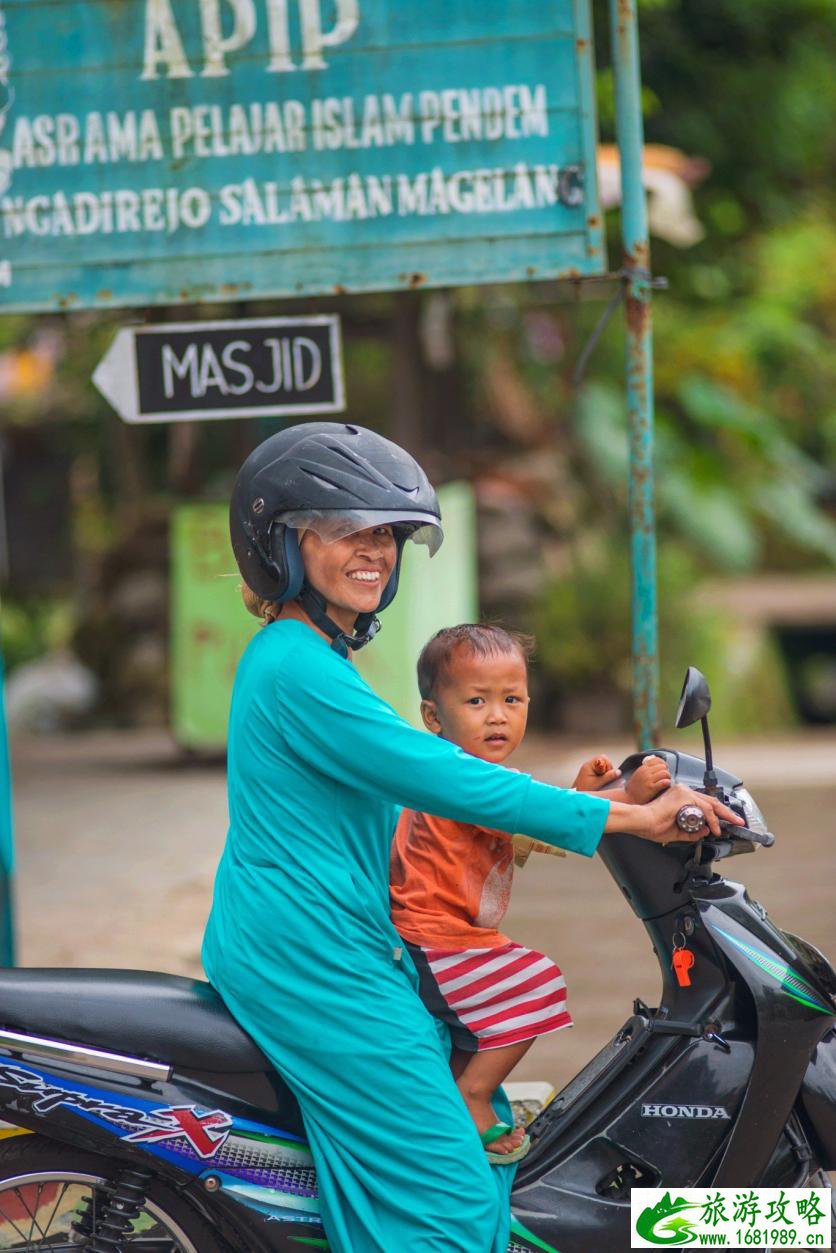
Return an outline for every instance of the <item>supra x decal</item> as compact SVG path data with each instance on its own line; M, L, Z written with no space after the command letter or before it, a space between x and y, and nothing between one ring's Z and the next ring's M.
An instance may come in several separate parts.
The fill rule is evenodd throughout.
M213 1157L228 1138L232 1125L231 1117L219 1110L200 1112L195 1106L178 1106L155 1110L153 1116L155 1125L135 1132L125 1137L128 1142L153 1144L185 1137L198 1155L204 1160Z
M35 1113L46 1114L60 1106L91 1115L130 1133L122 1138L129 1141L152 1144L175 1139L185 1139L201 1159L205 1160L215 1155L225 1142L232 1127L232 1117L218 1110L204 1111L195 1106L161 1107L146 1110L122 1105L87 1092L66 1088L50 1082L36 1072L20 1066L0 1064L0 1088L12 1089Z

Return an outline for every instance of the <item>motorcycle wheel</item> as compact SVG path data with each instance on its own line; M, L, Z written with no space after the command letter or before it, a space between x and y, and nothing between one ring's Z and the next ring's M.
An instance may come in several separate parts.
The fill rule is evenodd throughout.
M5 1253L77 1253L85 1238L73 1228L88 1214L95 1223L96 1210L104 1201L103 1189L115 1173L113 1162L89 1153L75 1150L43 1137L26 1134L0 1142L0 1249ZM149 1185L146 1203L121 1243L126 1253L229 1253L208 1223L187 1202L156 1178Z

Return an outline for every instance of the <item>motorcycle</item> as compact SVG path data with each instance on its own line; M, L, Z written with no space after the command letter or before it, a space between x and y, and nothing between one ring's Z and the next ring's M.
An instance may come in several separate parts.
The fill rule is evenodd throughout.
M719 797L745 820L693 843L654 844L622 833L604 836L598 852L652 942L663 975L660 1004L651 1008L639 1000L615 1037L528 1125L533 1148L517 1169L509 1253L621 1253L630 1246L630 1195L633 1187L748 1186L829 1186L825 1172L836 1169L836 971L810 943L778 928L742 887L715 872L717 863L774 843L755 802L736 775L714 767L707 718L711 698L704 677L691 667L683 689L676 726L702 722L705 760L671 749L652 750L667 761L673 780ZM162 974L126 971L9 969L0 971L0 1116L8 1126L0 1141L0 1250L107 1253L281 1253L328 1247L318 1210L316 1175L296 1100L207 983ZM681 828L699 830L700 812L686 806L677 817ZM648 754L636 753L621 763L625 781Z

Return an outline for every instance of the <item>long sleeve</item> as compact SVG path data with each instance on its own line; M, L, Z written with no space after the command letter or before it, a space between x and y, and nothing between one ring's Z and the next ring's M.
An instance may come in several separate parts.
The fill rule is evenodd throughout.
M442 739L414 729L370 689L351 664L327 649L290 649L276 676L277 718L292 750L312 768L350 788L385 798L395 804L445 817L526 835L586 855L594 854L609 812L609 801L546 785L526 775L477 759Z

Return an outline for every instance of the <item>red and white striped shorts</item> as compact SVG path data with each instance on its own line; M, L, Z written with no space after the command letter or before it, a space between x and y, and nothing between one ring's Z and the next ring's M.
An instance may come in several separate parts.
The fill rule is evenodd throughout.
M406 944L420 976L420 994L430 1013L448 1023L454 1048L469 1052L505 1047L573 1025L566 1007L566 982L558 966L549 957L514 942L501 947L449 951Z

